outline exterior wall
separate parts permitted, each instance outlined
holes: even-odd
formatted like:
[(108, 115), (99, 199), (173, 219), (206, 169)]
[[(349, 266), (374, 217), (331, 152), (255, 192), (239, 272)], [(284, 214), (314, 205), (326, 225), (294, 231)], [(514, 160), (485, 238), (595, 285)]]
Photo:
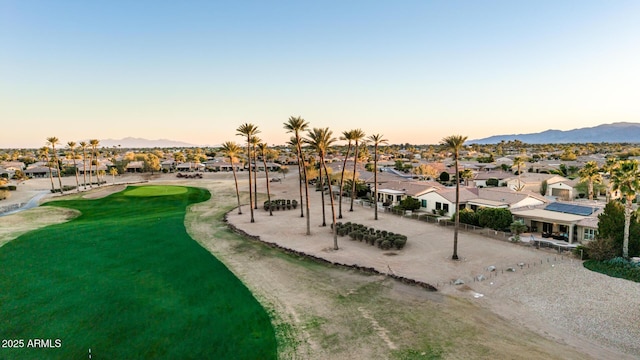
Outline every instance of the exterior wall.
[(436, 192), (430, 192), (417, 197), (423, 204), (425, 200), (427, 207), (421, 207), (419, 211), (431, 213), (435, 210), (436, 213), (438, 213), (437, 205), (438, 203), (441, 205), (441, 209), (446, 203), (446, 207), (449, 210), (443, 215), (449, 216), (453, 215), (455, 207), (455, 203), (451, 203), (451, 202), (444, 198)]
[(527, 206), (533, 206), (542, 205), (543, 201), (531, 197), (527, 197), (527, 198), (522, 200), (522, 201), (510, 205), (510, 209), (514, 209)]

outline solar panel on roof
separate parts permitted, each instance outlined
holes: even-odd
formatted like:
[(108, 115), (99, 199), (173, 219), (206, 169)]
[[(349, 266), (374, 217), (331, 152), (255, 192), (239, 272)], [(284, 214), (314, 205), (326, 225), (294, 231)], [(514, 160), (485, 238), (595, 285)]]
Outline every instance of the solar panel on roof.
[(591, 215), (594, 211), (593, 207), (588, 207), (584, 206), (569, 204), (555, 202), (546, 206), (545, 209), (546, 210), (577, 215), (586, 216)]

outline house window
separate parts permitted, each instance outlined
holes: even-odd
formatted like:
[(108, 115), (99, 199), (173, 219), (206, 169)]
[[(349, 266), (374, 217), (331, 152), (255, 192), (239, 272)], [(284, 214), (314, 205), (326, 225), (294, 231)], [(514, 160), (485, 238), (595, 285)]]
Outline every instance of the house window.
[(399, 202), (402, 200), (402, 196), (401, 195), (397, 195), (396, 197), (396, 201)]
[(587, 241), (590, 241), (595, 239), (596, 229), (584, 229), (584, 232), (583, 239)]
[(421, 207), (426, 208), (427, 206), (427, 200), (422, 199), (421, 202)]
[(442, 208), (442, 203), (438, 202), (436, 202), (435, 209), (437, 210), (441, 210)]
[(447, 213), (449, 212), (449, 204), (443, 204), (442, 207), (442, 208), (446, 214)]

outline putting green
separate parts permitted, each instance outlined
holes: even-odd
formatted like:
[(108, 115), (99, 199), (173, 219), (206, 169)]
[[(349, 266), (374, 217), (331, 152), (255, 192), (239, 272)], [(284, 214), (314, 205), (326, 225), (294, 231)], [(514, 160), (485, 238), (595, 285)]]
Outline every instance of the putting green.
[[(0, 338), (3, 342), (0, 352), (0, 359), (84, 359), (89, 358), (118, 359), (164, 358), (169, 359), (274, 359), (277, 355), (275, 333), (267, 313), (240, 280), (221, 263), (187, 234), (184, 223), (186, 210), (189, 205), (208, 200), (212, 196), (207, 190), (192, 187), (143, 186), (133, 187), (101, 199), (84, 199), (49, 202), (45, 205), (77, 209), (82, 215), (66, 223), (49, 226), (23, 235), (0, 248)], [(38, 339), (36, 346), (30, 346), (29, 339)]]
[(180, 186), (167, 186), (155, 185), (153, 186), (139, 186), (131, 187), (124, 191), (124, 196), (144, 197), (161, 196), (165, 196), (183, 194), (187, 192), (187, 188)]

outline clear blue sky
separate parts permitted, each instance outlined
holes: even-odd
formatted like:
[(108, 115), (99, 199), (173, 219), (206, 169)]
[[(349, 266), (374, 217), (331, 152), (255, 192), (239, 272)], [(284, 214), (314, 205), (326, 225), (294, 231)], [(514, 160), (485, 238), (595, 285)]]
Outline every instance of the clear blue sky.
[(381, 133), (392, 143), (436, 143), (447, 135), (460, 134), (473, 139), (499, 134), (538, 132), (551, 128), (564, 130), (620, 121), (640, 122), (640, 1), (597, 0), (507, 1), (234, 1), (0, 0), (0, 147), (42, 147), (47, 136), (57, 136), (61, 141), (133, 137), (179, 140), (201, 145), (243, 140), (235, 135), (235, 129), (245, 121), (259, 125), (262, 139), (270, 144), (283, 144), (288, 138), (281, 126), (290, 115), (301, 115), (314, 127), (330, 127), (336, 135), (353, 128), (362, 128), (367, 134)]

